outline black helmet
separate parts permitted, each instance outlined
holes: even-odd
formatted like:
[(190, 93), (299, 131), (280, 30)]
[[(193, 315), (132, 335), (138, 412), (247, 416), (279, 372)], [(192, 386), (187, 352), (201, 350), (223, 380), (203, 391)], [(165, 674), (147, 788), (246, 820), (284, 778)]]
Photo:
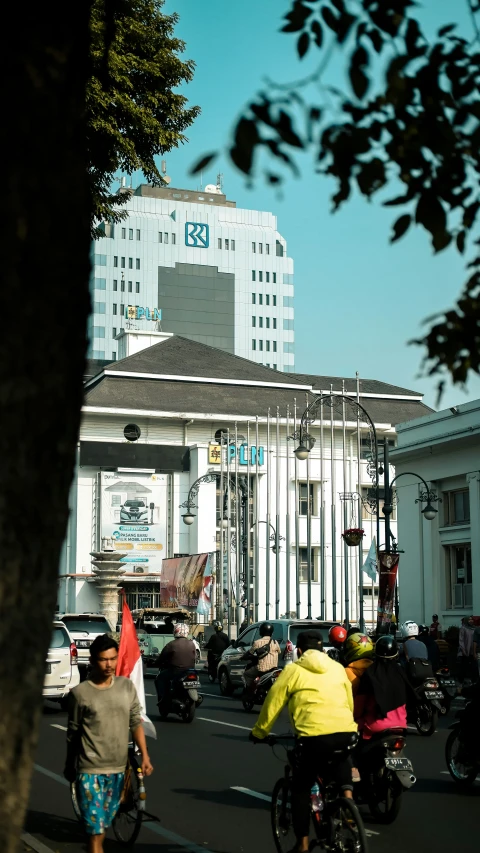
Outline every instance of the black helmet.
[(263, 637), (268, 636), (272, 637), (274, 630), (274, 628), (272, 624), (268, 622), (264, 622), (260, 627), (260, 636)]
[(223, 627), (221, 623), (217, 620), (215, 620), (216, 621), (213, 621), (212, 626), (216, 632), (221, 631), (222, 631)]
[(424, 635), (424, 636), (428, 634), (429, 634), (429, 629), (427, 626), (423, 625), (419, 625), (419, 636)]
[(377, 641), (375, 647), (375, 656), (385, 660), (394, 659), (398, 657), (398, 646), (395, 638), (391, 635), (382, 635)]

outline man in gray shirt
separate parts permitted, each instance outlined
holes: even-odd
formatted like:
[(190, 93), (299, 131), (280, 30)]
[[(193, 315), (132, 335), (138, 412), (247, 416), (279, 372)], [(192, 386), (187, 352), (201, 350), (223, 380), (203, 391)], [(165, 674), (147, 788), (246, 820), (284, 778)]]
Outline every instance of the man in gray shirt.
[(90, 648), (91, 672), (89, 679), (71, 690), (67, 737), (67, 757), (64, 774), (68, 781), (76, 782), (77, 796), (83, 821), (88, 837), (88, 853), (102, 853), (105, 834), (119, 808), (128, 756), (129, 731), (141, 753), (142, 772), (147, 777), (153, 770), (148, 753), (141, 718), (141, 708), (134, 684), (127, 678), (115, 676), (118, 654), (118, 644), (106, 634), (96, 638)]

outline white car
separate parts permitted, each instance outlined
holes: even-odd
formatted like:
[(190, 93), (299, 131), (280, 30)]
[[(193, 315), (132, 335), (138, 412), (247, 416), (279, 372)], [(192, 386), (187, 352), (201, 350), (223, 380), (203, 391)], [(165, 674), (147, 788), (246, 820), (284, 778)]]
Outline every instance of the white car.
[(88, 666), (90, 661), (90, 646), (95, 638), (100, 635), (107, 633), (111, 633), (111, 628), (105, 616), (101, 614), (88, 614), (90, 613), (78, 614), (66, 613), (60, 618), (67, 628), (76, 645), (78, 653), (78, 662), (80, 666)]
[(65, 625), (59, 621), (55, 621), (53, 626), (49, 649), (47, 655), (45, 675), (42, 696), (46, 699), (59, 702), (64, 706), (70, 691), (80, 683), (77, 647)]

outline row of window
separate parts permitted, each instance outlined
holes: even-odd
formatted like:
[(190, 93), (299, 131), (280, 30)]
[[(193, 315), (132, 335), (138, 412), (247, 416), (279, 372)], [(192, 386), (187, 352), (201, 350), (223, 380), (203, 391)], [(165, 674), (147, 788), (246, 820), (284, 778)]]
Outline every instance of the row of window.
[[(252, 281), (257, 281), (257, 272), (258, 274), (258, 281), (263, 283), (264, 279), (263, 277), (265, 272), (261, 271), (252, 270), (251, 273), (252, 277)], [(265, 274), (265, 282), (270, 284), (270, 272), (266, 271)], [(272, 283), (277, 283), (277, 275), (274, 271), (272, 274)]]
[[(133, 241), (134, 237), (134, 229), (130, 228), (128, 230), (128, 239)], [(126, 239), (127, 235), (127, 230), (124, 226), (121, 229), (121, 237), (122, 239)], [(141, 233), (139, 229), (136, 229), (136, 240), (140, 241), (141, 237)]]
[[(252, 242), (252, 252), (255, 253), (258, 251), (259, 254), (263, 254), (263, 244), (261, 243)], [(270, 245), (267, 243), (265, 243), (265, 254), (268, 255), (270, 254)]]
[(169, 243), (169, 238), (172, 245), (176, 245), (176, 233), (162, 232), (158, 231), (158, 242), (168, 245)]
[[(264, 318), (260, 317), (252, 316), (252, 327), (256, 327), (258, 322), (258, 327), (263, 329), (264, 322)], [(267, 316), (265, 319), (265, 328), (270, 328), (270, 321), (272, 324), (272, 328), (277, 330), (277, 321), (276, 317), (271, 320)]]
[[(263, 352), (264, 348), (264, 340), (258, 340), (252, 339), (252, 350), (257, 351), (257, 342), (258, 344), (258, 350)], [(277, 353), (277, 341), (270, 342), (270, 340), (265, 340), (265, 351), (269, 352), (272, 343), (272, 351)]]
[[(125, 286), (127, 283), (127, 288), (128, 292), (133, 293), (133, 281), (129, 280), (126, 282), (123, 278), (120, 282), (120, 292), (125, 292)], [(140, 282), (136, 281), (135, 284), (135, 291), (138, 295), (140, 292)], [(118, 280), (113, 280), (113, 291), (118, 291)]]
[[(120, 268), (126, 268), (126, 258), (121, 256), (120, 261)], [(139, 270), (141, 267), (141, 263), (140, 258), (135, 258), (135, 269)], [(128, 261), (128, 268), (133, 270), (133, 258), (129, 256)], [(118, 267), (118, 256), (114, 256), (113, 265), (115, 268)]]
[[(277, 298), (275, 294), (271, 296), (267, 294), (263, 295), (264, 294), (258, 294), (252, 293), (252, 304), (257, 304), (257, 299), (259, 305), (263, 305), (270, 306), (270, 304), (274, 307), (278, 306), (277, 305)], [(270, 297), (273, 302), (270, 303)], [(264, 301), (264, 297), (265, 299), (265, 304)]]
[[(227, 250), (235, 251), (235, 240), (233, 239), (225, 238), (223, 241), (223, 245), (226, 251)], [(218, 248), (222, 250), (222, 238), (218, 238)]]

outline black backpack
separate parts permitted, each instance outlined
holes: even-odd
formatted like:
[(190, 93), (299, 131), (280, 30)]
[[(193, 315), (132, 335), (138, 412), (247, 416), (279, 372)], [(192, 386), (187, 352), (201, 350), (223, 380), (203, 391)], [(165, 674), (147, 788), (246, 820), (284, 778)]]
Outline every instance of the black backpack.
[(434, 677), (434, 674), (431, 662), (428, 660), (417, 658), (413, 658), (408, 661), (408, 671), (410, 679), (416, 685), (422, 684), (426, 679)]

